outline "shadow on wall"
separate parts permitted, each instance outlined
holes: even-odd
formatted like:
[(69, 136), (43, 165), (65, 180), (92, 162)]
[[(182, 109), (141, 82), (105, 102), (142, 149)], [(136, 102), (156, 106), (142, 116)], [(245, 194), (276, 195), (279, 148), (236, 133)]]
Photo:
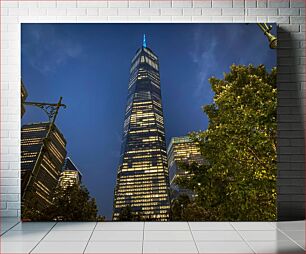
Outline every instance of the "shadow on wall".
[(278, 174), (277, 181), (277, 198), (278, 220), (305, 220), (305, 146), (304, 123), (304, 99), (305, 67), (301, 61), (304, 61), (302, 56), (306, 51), (300, 45), (306, 38), (296, 38), (300, 35), (299, 31), (295, 32), (289, 31), (279, 25), (278, 30), (277, 65), (278, 70), (277, 79), (278, 96), (277, 121), (277, 161)]

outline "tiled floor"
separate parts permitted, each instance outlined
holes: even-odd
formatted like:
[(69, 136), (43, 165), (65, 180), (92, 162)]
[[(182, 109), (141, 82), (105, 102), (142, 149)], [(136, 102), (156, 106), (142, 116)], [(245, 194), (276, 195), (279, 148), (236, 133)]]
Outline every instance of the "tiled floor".
[(115, 253), (191, 253), (283, 253), (305, 253), (305, 221), (281, 222), (164, 222), (100, 222), (96, 223), (76, 222), (67, 223), (43, 222), (36, 222), (20, 223), (17, 219), (1, 218), (1, 248), (0, 253)]

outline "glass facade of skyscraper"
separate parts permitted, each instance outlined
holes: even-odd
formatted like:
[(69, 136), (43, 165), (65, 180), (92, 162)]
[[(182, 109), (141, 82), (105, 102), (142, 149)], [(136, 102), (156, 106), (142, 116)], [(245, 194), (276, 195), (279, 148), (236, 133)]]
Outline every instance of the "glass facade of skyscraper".
[(64, 189), (65, 189), (69, 186), (76, 185), (80, 185), (81, 183), (82, 174), (81, 173), (70, 158), (68, 156), (65, 160), (59, 181), (59, 185)]
[(191, 198), (193, 198), (193, 192), (190, 190), (181, 188), (175, 184), (175, 180), (177, 177), (184, 176), (188, 173), (181, 168), (180, 169), (179, 163), (185, 163), (189, 164), (194, 162), (200, 165), (204, 164), (205, 160), (201, 154), (199, 146), (194, 142), (187, 136), (182, 137), (173, 137), (171, 140), (167, 150), (168, 157), (169, 173), (170, 183), (171, 195), (171, 199), (175, 198), (179, 195), (184, 194), (188, 195)]
[(133, 213), (139, 215), (142, 220), (165, 221), (169, 220), (170, 203), (169, 198), (169, 183), (165, 137), (162, 103), (161, 97), (159, 67), (158, 57), (147, 47), (144, 39), (143, 47), (138, 49), (131, 63), (127, 103), (125, 114), (124, 126), (121, 151), (116, 183), (113, 212), (113, 220), (118, 220), (120, 217), (120, 210), (129, 205)]
[[(21, 129), (21, 189), (24, 203), (29, 199), (24, 200), (24, 193), (26, 192), (28, 198), (37, 202), (39, 207), (43, 207), (52, 203), (53, 192), (58, 183), (61, 171), (66, 155), (66, 141), (65, 139), (57, 127), (53, 124), (53, 129), (49, 137), (49, 142), (45, 140), (49, 129), (50, 123), (47, 122), (43, 123), (36, 123), (23, 125)], [(36, 163), (38, 163), (37, 172), (33, 173)], [(41, 154), (42, 159), (38, 161), (39, 154)], [(46, 145), (42, 148), (43, 143)]]

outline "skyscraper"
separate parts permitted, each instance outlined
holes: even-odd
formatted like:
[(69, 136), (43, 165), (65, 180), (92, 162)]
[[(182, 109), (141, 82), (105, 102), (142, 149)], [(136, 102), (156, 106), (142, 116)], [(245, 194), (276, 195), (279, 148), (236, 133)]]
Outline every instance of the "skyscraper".
[(124, 126), (121, 151), (116, 183), (115, 192), (113, 214), (113, 220), (119, 220), (121, 209), (128, 206), (132, 208), (132, 213), (138, 215), (144, 220), (167, 221), (169, 218), (170, 205), (169, 196), (169, 181), (168, 174), (164, 124), (160, 85), (159, 64), (158, 58), (151, 49), (147, 47), (145, 35), (142, 47), (138, 49), (131, 62), (128, 90), (127, 104), (125, 114)]
[(60, 177), (59, 181), (59, 185), (64, 189), (75, 184), (78, 185), (82, 184), (81, 183), (82, 174), (81, 173), (70, 158), (71, 157), (67, 157), (65, 160)]
[[(53, 189), (57, 186), (61, 171), (66, 155), (66, 140), (58, 129), (54, 124), (49, 137), (49, 141), (46, 141), (46, 137), (51, 123), (47, 122), (37, 123), (23, 125), (21, 129), (21, 187), (23, 202), (28, 202), (29, 200), (37, 202), (39, 208), (51, 204), (53, 196)], [(33, 171), (37, 163), (36, 172)], [(44, 142), (44, 148), (42, 147)]]
[(200, 152), (200, 149), (196, 143), (191, 140), (187, 135), (183, 137), (173, 137), (171, 140), (167, 150), (168, 157), (169, 173), (170, 183), (171, 195), (171, 199), (175, 198), (179, 195), (184, 194), (188, 195), (191, 199), (193, 197), (193, 193), (191, 190), (179, 188), (180, 187), (173, 182), (177, 177), (186, 175), (186, 173), (181, 167), (180, 169), (179, 163), (185, 163), (189, 164), (194, 162), (200, 165), (204, 164), (204, 159)]

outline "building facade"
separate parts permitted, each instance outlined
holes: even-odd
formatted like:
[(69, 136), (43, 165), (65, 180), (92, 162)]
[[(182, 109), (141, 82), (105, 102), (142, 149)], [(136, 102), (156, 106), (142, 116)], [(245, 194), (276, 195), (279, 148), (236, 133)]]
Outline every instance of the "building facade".
[(120, 220), (120, 211), (127, 206), (131, 207), (133, 214), (139, 215), (141, 219), (145, 220), (160, 221), (165, 221), (169, 220), (170, 207), (169, 192), (169, 183), (163, 114), (162, 102), (160, 85), (159, 64), (158, 58), (151, 49), (146, 46), (145, 36), (143, 46), (138, 49), (131, 63), (127, 102), (124, 124), (121, 151), (114, 197), (113, 220)]
[(82, 175), (78, 168), (75, 165), (71, 159), (72, 158), (67, 157), (65, 160), (62, 170), (59, 180), (59, 186), (65, 189), (69, 186), (76, 185), (80, 185), (81, 183)]
[(44, 122), (42, 123), (36, 123), (23, 125), (21, 129), (21, 192), (23, 204), (30, 201), (36, 202), (38, 207), (43, 207), (52, 203), (53, 192), (58, 183), (59, 178), (66, 155), (66, 140), (57, 127), (54, 124), (47, 141), (46, 138), (50, 126), (50, 122)]
[(175, 184), (175, 179), (180, 176), (185, 176), (187, 173), (178, 165), (181, 163), (185, 163), (189, 164), (194, 162), (200, 165), (204, 164), (204, 159), (200, 152), (200, 149), (196, 143), (191, 140), (187, 135), (182, 137), (173, 137), (171, 140), (167, 150), (168, 158), (169, 173), (170, 185), (171, 195), (171, 199), (173, 199), (180, 195), (185, 194), (192, 198), (193, 198), (193, 192), (190, 190), (181, 188)]

